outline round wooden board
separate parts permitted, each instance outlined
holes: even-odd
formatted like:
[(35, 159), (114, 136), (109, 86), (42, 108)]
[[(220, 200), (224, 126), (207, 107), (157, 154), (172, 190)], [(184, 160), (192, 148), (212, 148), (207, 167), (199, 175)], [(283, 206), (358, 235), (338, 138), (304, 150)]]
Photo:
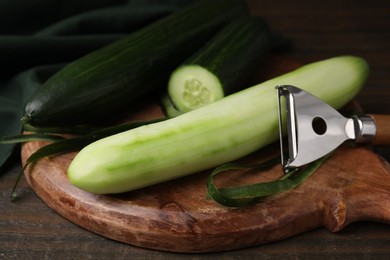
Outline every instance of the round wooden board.
[[(351, 222), (362, 220), (368, 220), (390, 223), (390, 166), (369, 149), (362, 147), (356, 148), (340, 147), (320, 169), (301, 186), (293, 190), (266, 198), (253, 205), (239, 209), (226, 208), (217, 204), (206, 197), (206, 179), (210, 171), (203, 172), (135, 191), (116, 195), (96, 195), (85, 192), (70, 184), (66, 175), (67, 168), (76, 153), (72, 153), (43, 159), (27, 169), (25, 175), (29, 184), (39, 197), (51, 208), (70, 221), (86, 229), (106, 237), (141, 247), (174, 252), (212, 252), (230, 250), (252, 246), (279, 240), (322, 226), (333, 232), (338, 231)], [(268, 171), (260, 173), (230, 172), (223, 175), (223, 179), (217, 179), (217, 185), (226, 185), (261, 182), (277, 178), (282, 174), (282, 166), (278, 165)], [(244, 158), (240, 161), (247, 163), (254, 163), (279, 153), (278, 146), (274, 145)], [(154, 118), (161, 114), (160, 108), (154, 104), (150, 104), (140, 109), (141, 113), (133, 115), (132, 119), (143, 119)], [(23, 164), (32, 153), (48, 143), (42, 142), (30, 142), (23, 145), (21, 152)], [(285, 65), (287, 63), (276, 60), (277, 64)], [(272, 71), (266, 74), (273, 77)]]

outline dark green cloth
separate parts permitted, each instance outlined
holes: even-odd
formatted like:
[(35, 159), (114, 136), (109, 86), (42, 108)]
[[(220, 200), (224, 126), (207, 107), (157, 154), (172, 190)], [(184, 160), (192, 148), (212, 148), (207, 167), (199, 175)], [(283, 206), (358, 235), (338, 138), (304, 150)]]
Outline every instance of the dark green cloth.
[(0, 0), (0, 65), (1, 69), (0, 77), (8, 76), (33, 66), (61, 62), (68, 62), (105, 45), (151, 22), (176, 10), (191, 1), (168, 0), (164, 1), (150, 0), (95, 0), (62, 0)]
[[(58, 70), (61, 66), (126, 35), (194, 1), (191, 0), (41, 0), (0, 0), (0, 137), (19, 134), (22, 129), (21, 119), (23, 112), (23, 107), (26, 100), (44, 81)], [(11, 154), (14, 146), (0, 144), (0, 168)]]

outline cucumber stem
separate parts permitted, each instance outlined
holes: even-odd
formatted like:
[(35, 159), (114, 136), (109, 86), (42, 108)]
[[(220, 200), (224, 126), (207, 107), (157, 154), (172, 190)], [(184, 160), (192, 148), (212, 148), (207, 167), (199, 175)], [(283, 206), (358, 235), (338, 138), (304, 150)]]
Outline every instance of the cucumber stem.
[(25, 125), (31, 123), (31, 116), (28, 114), (26, 114), (20, 119), (24, 126)]

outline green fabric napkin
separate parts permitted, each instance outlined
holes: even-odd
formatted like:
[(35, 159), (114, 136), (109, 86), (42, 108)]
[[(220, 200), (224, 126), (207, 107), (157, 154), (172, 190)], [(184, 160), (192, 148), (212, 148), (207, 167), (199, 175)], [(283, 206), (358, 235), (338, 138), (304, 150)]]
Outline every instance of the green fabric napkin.
[[(78, 58), (144, 26), (194, 1), (191, 0), (68, 0), (0, 0), (0, 7), (0, 137), (15, 135), (20, 133), (22, 129), (21, 119), (23, 112), (23, 107), (26, 100), (44, 81), (64, 65)], [(16, 146), (0, 144), (0, 167), (5, 163)]]

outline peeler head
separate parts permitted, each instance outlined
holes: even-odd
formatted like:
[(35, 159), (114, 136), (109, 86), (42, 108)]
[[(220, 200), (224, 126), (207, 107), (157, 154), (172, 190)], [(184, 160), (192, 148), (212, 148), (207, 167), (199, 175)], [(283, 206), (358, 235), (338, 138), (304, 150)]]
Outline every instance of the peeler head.
[[(348, 139), (355, 139), (354, 124), (354, 120), (344, 117), (335, 109), (316, 97), (301, 89), (290, 85), (276, 86), (278, 95), (279, 128), (280, 136), (281, 157), (282, 165), (285, 171), (302, 166), (318, 159), (324, 156), (335, 149), (342, 143)], [(284, 138), (285, 132), (287, 135), (288, 148), (286, 150)], [(289, 157), (285, 158), (284, 154), (285, 148)]]

